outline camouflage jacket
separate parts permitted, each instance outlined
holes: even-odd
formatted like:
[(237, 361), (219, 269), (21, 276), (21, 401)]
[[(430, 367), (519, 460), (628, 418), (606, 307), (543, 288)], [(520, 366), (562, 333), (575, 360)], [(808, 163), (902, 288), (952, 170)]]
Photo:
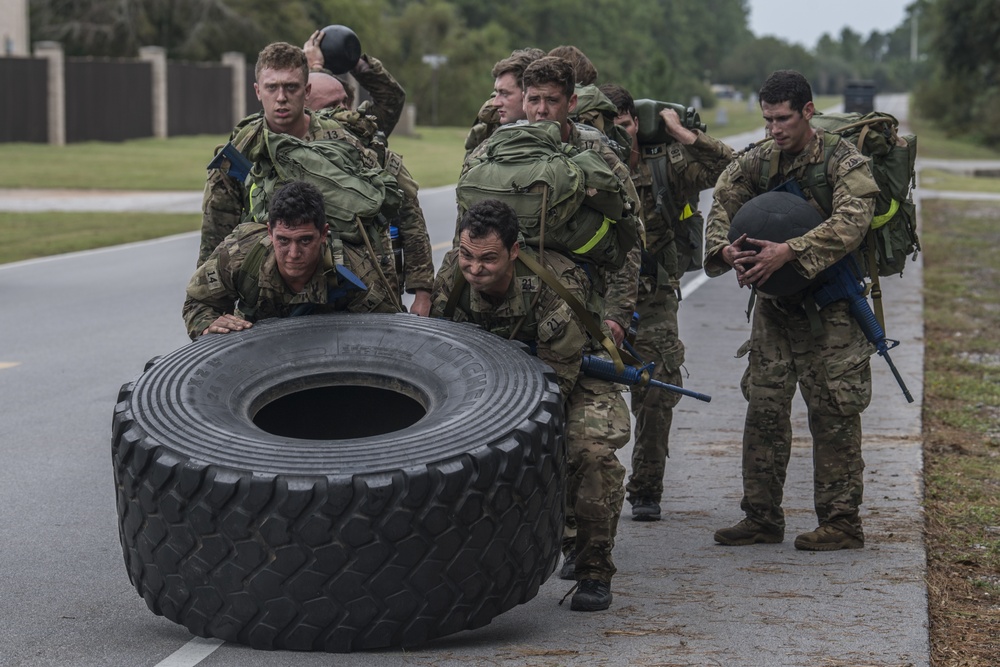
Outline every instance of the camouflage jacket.
[(466, 150), (465, 156), (467, 160), (469, 155), (488, 138), (500, 125), (500, 121), (498, 111), (493, 102), (495, 94), (485, 101), (477, 115), (475, 122), (467, 135), (464, 146)]
[[(811, 279), (843, 257), (858, 248), (871, 223), (878, 187), (873, 177), (869, 158), (862, 156), (848, 140), (840, 139), (826, 167), (827, 178), (833, 190), (833, 212), (829, 217), (810, 196), (809, 201), (825, 217), (825, 222), (803, 235), (786, 241), (797, 257), (790, 264), (806, 278)], [(792, 177), (802, 177), (809, 164), (822, 164), (824, 159), (824, 132), (816, 132), (802, 152), (793, 156), (775, 150), (773, 142), (766, 141), (737, 156), (725, 170), (716, 185), (713, 204), (707, 220), (705, 270), (710, 277), (720, 275), (731, 268), (722, 258), (721, 251), (729, 243), (728, 235), (732, 219), (743, 203), (766, 191), (760, 187), (762, 171), (762, 158), (773, 159), (779, 155), (778, 175), (769, 186), (773, 187)]]
[[(394, 296), (390, 296), (378, 276), (374, 263), (363, 249), (345, 246), (342, 253), (330, 253), (341, 256), (344, 264), (360, 278), (368, 288), (366, 292), (358, 292), (328, 304), (329, 287), (322, 262), (304, 289), (297, 293), (290, 290), (280, 275), (271, 242), (264, 225), (250, 222), (238, 226), (195, 271), (188, 284), (182, 312), (188, 334), (192, 339), (197, 338), (214, 321), (223, 314), (236, 314), (251, 322), (269, 318), (290, 316), (297, 306), (314, 304), (309, 313), (323, 313), (339, 311), (358, 312), (397, 312)], [(259, 292), (251, 313), (245, 304), (241, 312), (242, 267), (250, 252), (257, 244), (263, 244), (265, 249), (256, 280)]]
[(363, 72), (351, 72), (359, 85), (369, 92), (371, 99), (358, 105), (358, 110), (361, 114), (374, 116), (379, 129), (388, 137), (396, 127), (401, 116), (405, 104), (406, 96), (405, 91), (378, 59), (363, 53), (361, 59), (368, 63), (369, 69)]
[[(517, 326), (515, 339), (534, 344), (538, 358), (555, 370), (563, 398), (568, 396), (579, 376), (583, 351), (589, 340), (583, 325), (568, 304), (542, 279), (526, 270), (519, 270), (503, 299), (495, 300), (481, 294), (462, 280), (463, 289), (468, 291), (468, 298), (460, 299), (450, 319), (457, 322), (472, 322), (501, 337), (508, 338)], [(585, 304), (588, 299), (589, 281), (582, 269), (558, 253), (546, 252), (544, 263), (567, 290)], [(442, 317), (456, 281), (458, 248), (453, 248), (446, 255), (438, 272), (432, 296), (431, 317)]]
[[(679, 142), (644, 146), (640, 146), (640, 157), (636, 167), (631, 173), (641, 204), (641, 215), (646, 231), (646, 248), (675, 279), (681, 278), (673, 246), (680, 212), (686, 202), (695, 197), (703, 190), (714, 186), (718, 178), (732, 159), (732, 148), (717, 139), (699, 131), (695, 131), (697, 141), (690, 145), (684, 145)], [(658, 207), (653, 175), (654, 163), (658, 160), (664, 160), (669, 199), (675, 204), (676, 211), (671, 211), (667, 206)]]

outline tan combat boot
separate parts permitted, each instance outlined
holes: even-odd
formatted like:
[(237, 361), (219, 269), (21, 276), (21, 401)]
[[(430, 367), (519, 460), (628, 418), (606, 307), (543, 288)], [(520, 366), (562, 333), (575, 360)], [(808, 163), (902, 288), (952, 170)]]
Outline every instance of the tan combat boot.
[(832, 526), (822, 525), (813, 531), (801, 534), (794, 541), (795, 548), (800, 550), (821, 551), (831, 551), (843, 549), (858, 549), (864, 547), (864, 539), (856, 537)]
[(760, 543), (774, 544), (782, 542), (784, 534), (782, 530), (775, 528), (768, 528), (746, 517), (734, 526), (717, 530), (714, 535), (714, 541), (727, 546), (745, 546)]

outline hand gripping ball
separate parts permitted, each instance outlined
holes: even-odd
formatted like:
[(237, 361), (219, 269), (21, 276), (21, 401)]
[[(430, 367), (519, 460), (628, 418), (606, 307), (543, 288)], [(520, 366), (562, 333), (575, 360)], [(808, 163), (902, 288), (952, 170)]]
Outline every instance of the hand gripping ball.
[(324, 28), (320, 48), (324, 56), (324, 67), (335, 74), (345, 74), (354, 68), (360, 58), (362, 51), (360, 41), (354, 31), (343, 25), (331, 25)]
[[(751, 238), (780, 243), (803, 235), (824, 221), (823, 216), (803, 198), (787, 192), (767, 192), (748, 201), (741, 207), (732, 220), (728, 238), (731, 243), (745, 233)], [(812, 282), (788, 263), (770, 276), (764, 285), (757, 287), (761, 292), (773, 296), (788, 296), (805, 288)], [(743, 244), (747, 249), (757, 249), (752, 244)]]

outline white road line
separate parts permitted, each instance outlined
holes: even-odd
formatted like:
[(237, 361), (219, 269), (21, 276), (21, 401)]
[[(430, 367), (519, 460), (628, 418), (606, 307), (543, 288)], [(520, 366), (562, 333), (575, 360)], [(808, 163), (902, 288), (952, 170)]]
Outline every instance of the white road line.
[(686, 298), (711, 279), (708, 275), (702, 272), (686, 283), (682, 284), (681, 289), (682, 297)]
[(58, 261), (83, 256), (115, 252), (141, 246), (153, 245), (170, 242), (199, 234), (201, 232), (185, 232), (177, 234), (151, 239), (91, 249), (58, 254), (3, 264), (0, 264), (0, 271), (32, 265)]
[(196, 637), (159, 663), (154, 667), (193, 667), (206, 658), (223, 644), (223, 640)]

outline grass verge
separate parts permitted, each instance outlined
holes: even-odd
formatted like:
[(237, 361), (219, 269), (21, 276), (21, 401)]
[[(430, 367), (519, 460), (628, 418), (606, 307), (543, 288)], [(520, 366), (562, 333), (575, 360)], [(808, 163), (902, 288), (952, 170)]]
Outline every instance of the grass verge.
[(137, 213), (16, 213), (0, 212), (0, 263), (4, 263), (157, 238), (174, 234), (200, 230), (201, 215)]
[(925, 297), (924, 473), (931, 655), (934, 667), (986, 667), (1000, 664), (1000, 425), (1000, 265), (993, 250), (1000, 242), (1000, 230), (995, 223), (997, 204), (925, 199), (922, 208)]

